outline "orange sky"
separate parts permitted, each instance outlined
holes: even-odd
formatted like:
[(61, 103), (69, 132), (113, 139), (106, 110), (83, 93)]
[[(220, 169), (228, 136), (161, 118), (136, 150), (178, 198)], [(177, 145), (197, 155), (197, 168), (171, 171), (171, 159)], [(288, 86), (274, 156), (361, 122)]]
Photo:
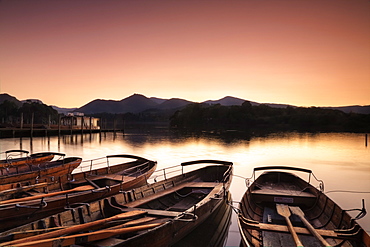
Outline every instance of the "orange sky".
[(205, 1), (185, 0), (167, 1), (67, 0), (59, 1), (43, 0), (1, 0), (0, 5), (0, 91), (14, 96), (21, 100), (29, 98), (37, 98), (48, 104), (63, 107), (79, 107), (97, 98), (119, 100), (136, 93), (163, 98), (176, 97), (198, 102), (232, 96), (263, 103), (283, 103), (301, 106), (321, 106), (370, 105), (370, 2), (366, 0), (257, 0)]

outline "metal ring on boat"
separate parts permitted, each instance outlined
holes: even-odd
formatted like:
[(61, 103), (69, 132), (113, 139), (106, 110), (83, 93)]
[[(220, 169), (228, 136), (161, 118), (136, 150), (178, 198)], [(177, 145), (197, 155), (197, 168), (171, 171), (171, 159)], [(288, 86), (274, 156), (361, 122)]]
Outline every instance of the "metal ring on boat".
[[(187, 213), (188, 212), (183, 212), (179, 217), (174, 219), (175, 220), (179, 221), (192, 222), (196, 221), (198, 218), (199, 217), (195, 214)], [(193, 217), (194, 218), (188, 219), (182, 219), (180, 218), (186, 215), (189, 215)]]
[(321, 192), (324, 192), (324, 183), (322, 182), (319, 183), (319, 188)]

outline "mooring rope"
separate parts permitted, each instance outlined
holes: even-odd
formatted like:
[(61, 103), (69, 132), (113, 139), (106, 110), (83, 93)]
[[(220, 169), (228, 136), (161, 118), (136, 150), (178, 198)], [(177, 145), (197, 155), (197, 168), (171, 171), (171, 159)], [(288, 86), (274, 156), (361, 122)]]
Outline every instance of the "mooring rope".
[(333, 190), (331, 191), (325, 192), (325, 194), (337, 192), (346, 193), (370, 193), (370, 191), (354, 191), (340, 190)]

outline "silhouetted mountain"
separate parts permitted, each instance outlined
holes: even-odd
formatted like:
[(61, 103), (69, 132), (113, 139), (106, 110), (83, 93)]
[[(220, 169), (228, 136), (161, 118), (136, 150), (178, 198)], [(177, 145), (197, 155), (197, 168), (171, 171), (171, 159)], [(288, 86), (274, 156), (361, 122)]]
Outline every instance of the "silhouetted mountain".
[(41, 100), (37, 99), (28, 99), (20, 101), (23, 103), (29, 103), (29, 104), (33, 103), (44, 104)]
[[(202, 103), (211, 104), (220, 104), (225, 106), (238, 105), (242, 105), (246, 100), (234, 97), (228, 96), (227, 96), (223, 98), (218, 100), (210, 100), (202, 102)], [(258, 103), (249, 101), (253, 105), (258, 105)]]
[(354, 106), (333, 107), (321, 107), (327, 109), (338, 110), (342, 111), (346, 113), (355, 113), (366, 114), (370, 114), (370, 105), (365, 106), (361, 106), (356, 105)]
[[(227, 96), (223, 98), (218, 100), (211, 100), (205, 101), (202, 103), (211, 104), (220, 104), (224, 106), (238, 105), (242, 105), (246, 100), (229, 96)], [(275, 108), (285, 108), (292, 105), (283, 104), (267, 103), (259, 103), (251, 101), (249, 101), (253, 107), (254, 106), (261, 105), (261, 104), (269, 106)]]
[(84, 114), (104, 113), (102, 112), (113, 113), (125, 113), (129, 112), (134, 113), (138, 113), (151, 108), (158, 106), (159, 105), (148, 98), (140, 94), (134, 94), (120, 101), (108, 100), (100, 100), (102, 99), (95, 100), (85, 105), (80, 108), (76, 109), (76, 111), (86, 113)]
[(281, 104), (269, 103), (263, 103), (263, 105), (265, 105), (275, 108), (287, 108), (288, 106), (291, 107), (297, 107), (295, 106), (285, 104)]
[[(164, 110), (172, 112), (174, 110), (180, 109), (191, 103), (196, 103), (187, 100), (175, 98), (169, 99), (165, 99), (153, 97), (147, 98), (146, 96), (139, 94), (134, 94), (119, 101), (113, 100), (108, 100), (96, 99), (79, 108), (60, 108), (56, 106), (51, 106), (60, 113), (66, 113), (74, 111), (81, 112), (88, 114), (103, 113), (103, 112), (115, 114), (122, 113), (139, 113), (145, 111), (159, 112)], [(338, 110), (348, 113), (370, 114), (370, 105), (364, 106), (354, 106), (332, 107), (318, 107), (320, 108)], [(224, 106), (237, 105), (242, 105), (246, 100), (229, 96), (223, 98), (218, 100), (208, 100), (201, 103), (211, 104), (219, 104)], [(0, 94), (0, 104), (6, 100), (14, 102), (19, 106), (22, 106), (22, 102), (16, 98), (8, 94)], [(295, 107), (295, 106), (283, 104), (266, 103), (262, 104), (275, 108)], [(260, 103), (249, 101), (254, 106), (262, 105)], [(30, 101), (40, 101), (35, 98)]]
[(77, 108), (62, 108), (52, 105), (51, 107), (57, 111), (58, 111), (58, 113), (67, 115), (67, 113), (71, 113), (75, 111)]
[(4, 94), (0, 94), (0, 104), (7, 100), (8, 101), (13, 102), (18, 106), (20, 106), (18, 107), (22, 106), (22, 102), (20, 101), (16, 98), (6, 93), (2, 93)]
[(193, 103), (193, 102), (181, 99), (176, 98), (172, 98), (172, 99), (167, 100), (160, 104), (157, 108), (162, 109), (176, 109), (184, 107), (189, 104)]
[(149, 99), (158, 104), (162, 104), (164, 102), (168, 100), (169, 99), (165, 99), (154, 97), (150, 97)]
[(147, 109), (154, 108), (158, 106), (158, 104), (154, 102), (150, 99), (143, 95), (139, 94), (134, 94), (120, 101), (123, 108), (127, 110), (124, 111), (128, 112), (137, 113), (143, 111)]

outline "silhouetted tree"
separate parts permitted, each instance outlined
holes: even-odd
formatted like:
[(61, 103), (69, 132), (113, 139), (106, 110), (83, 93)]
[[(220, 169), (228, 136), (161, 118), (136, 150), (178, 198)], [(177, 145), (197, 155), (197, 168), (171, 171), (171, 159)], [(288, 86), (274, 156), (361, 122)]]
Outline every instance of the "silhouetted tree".
[(192, 104), (177, 112), (171, 117), (171, 126), (181, 129), (196, 130), (224, 130), (231, 129), (240, 130), (263, 129), (273, 131), (289, 130), (308, 131), (370, 131), (370, 115), (354, 114), (347, 114), (341, 111), (312, 107), (308, 108), (300, 107), (274, 108), (264, 104), (253, 106), (249, 102), (245, 102), (240, 106), (223, 106), (219, 104), (214, 105), (198, 104)]

